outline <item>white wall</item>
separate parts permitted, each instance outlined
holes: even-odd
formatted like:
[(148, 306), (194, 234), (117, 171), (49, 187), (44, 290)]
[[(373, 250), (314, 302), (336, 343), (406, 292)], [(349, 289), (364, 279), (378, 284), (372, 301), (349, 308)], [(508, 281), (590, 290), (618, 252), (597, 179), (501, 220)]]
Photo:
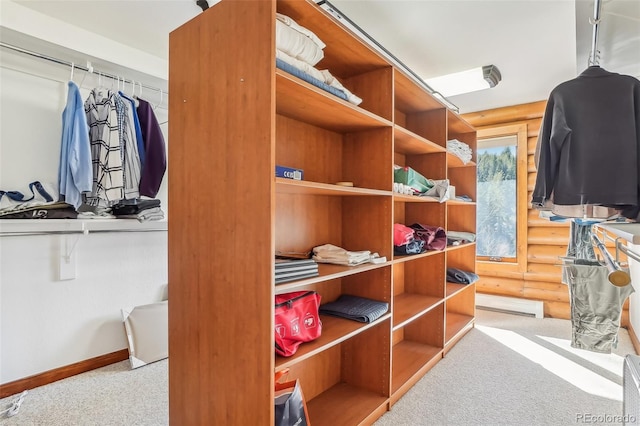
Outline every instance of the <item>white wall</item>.
[[(161, 301), (166, 297), (167, 271), (167, 231), (125, 232), (91, 233), (87, 235), (0, 236), (0, 383), (5, 383), (126, 348), (127, 344), (121, 320), (120, 308)], [(66, 100), (70, 68), (38, 59), (33, 59), (1, 49), (0, 61), (0, 189), (26, 191), (28, 183), (37, 180), (54, 183), (57, 179), (61, 131), (61, 116)], [(76, 259), (75, 280), (58, 280), (59, 259), (63, 251), (72, 249)], [(159, 195), (164, 210), (167, 215), (167, 178), (166, 174)], [(82, 93), (84, 97), (97, 82), (94, 75), (83, 80)], [(166, 96), (163, 106), (155, 110), (160, 122), (167, 121)], [(159, 101), (158, 93), (146, 92), (145, 96), (153, 105)], [(79, 85), (84, 73), (76, 72), (73, 80)], [(167, 144), (167, 123), (162, 126)], [(103, 85), (110, 85), (111, 81), (103, 78)]]

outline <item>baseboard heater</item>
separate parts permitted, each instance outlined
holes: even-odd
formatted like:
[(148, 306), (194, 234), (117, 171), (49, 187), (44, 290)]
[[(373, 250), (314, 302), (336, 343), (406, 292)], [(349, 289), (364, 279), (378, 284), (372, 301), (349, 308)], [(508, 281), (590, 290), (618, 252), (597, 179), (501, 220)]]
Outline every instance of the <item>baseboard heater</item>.
[(537, 318), (544, 318), (544, 307), (542, 301), (516, 298), (476, 293), (476, 308), (521, 315), (531, 316)]

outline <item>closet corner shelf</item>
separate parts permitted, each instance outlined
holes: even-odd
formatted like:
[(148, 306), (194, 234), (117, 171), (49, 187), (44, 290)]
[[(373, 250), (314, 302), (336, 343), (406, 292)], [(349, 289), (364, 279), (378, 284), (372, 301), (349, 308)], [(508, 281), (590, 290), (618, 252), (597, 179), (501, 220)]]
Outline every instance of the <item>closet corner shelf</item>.
[(438, 297), (411, 293), (405, 293), (394, 296), (393, 321), (393, 330), (395, 331), (403, 327), (417, 318), (432, 310), (440, 304), (443, 299)]
[(458, 245), (451, 245), (447, 246), (445, 250), (447, 251), (451, 251), (465, 248), (470, 246), (475, 245), (475, 242), (470, 242), (472, 243), (465, 243)]
[(331, 280), (363, 272), (388, 266), (393, 262), (388, 261), (380, 264), (368, 263), (355, 266), (345, 266), (334, 264), (318, 263), (319, 275), (314, 277), (279, 284), (275, 284), (275, 290), (276, 294), (280, 294), (292, 291), (297, 288), (320, 282)]
[(446, 297), (447, 299), (451, 298), (461, 292), (468, 289), (473, 287), (474, 284), (463, 284), (448, 282), (446, 282)]
[(457, 200), (453, 200), (449, 199), (451, 200), (447, 200), (447, 204), (450, 205), (464, 205), (475, 206), (477, 202), (473, 201), (467, 201)]
[(445, 343), (445, 351), (449, 348), (473, 327), (475, 323), (475, 319), (473, 316), (454, 313), (452, 312), (447, 312)]
[(277, 356), (275, 362), (275, 370), (276, 372), (292, 366), (314, 355), (332, 347), (354, 336), (391, 318), (391, 313), (387, 313), (370, 323), (364, 323), (352, 320), (331, 316), (321, 314), (322, 328), (322, 333), (320, 337), (314, 341), (303, 343), (292, 357), (285, 357)]
[(307, 181), (282, 178), (276, 177), (276, 192), (281, 193), (316, 195), (353, 196), (388, 196), (393, 195), (391, 191), (380, 190), (356, 187), (351, 187)]
[(446, 151), (446, 148), (437, 144), (401, 126), (396, 124), (394, 127), (394, 135), (395, 147), (393, 151), (404, 154), (420, 154), (441, 153)]
[(281, 115), (306, 122), (329, 130), (341, 132), (348, 132), (392, 126), (390, 121), (360, 107), (343, 100), (338, 97), (308, 83), (284, 71), (276, 69), (276, 112)]
[(476, 166), (476, 163), (472, 161), (465, 163), (458, 157), (455, 155), (449, 152), (447, 152), (447, 166), (448, 168), (469, 167)]
[(418, 202), (437, 203), (439, 202), (437, 198), (429, 196), (403, 195), (405, 194), (393, 193), (394, 201), (401, 202)]
[(594, 225), (601, 229), (625, 240), (633, 244), (640, 244), (640, 223), (636, 222), (614, 222), (606, 223), (607, 222)]
[(394, 256), (393, 261), (394, 264), (408, 261), (413, 260), (419, 258), (430, 256), (437, 255), (444, 252), (446, 250), (429, 250), (420, 254), (406, 255)]
[(88, 220), (78, 219), (0, 219), (0, 236), (10, 236), (52, 234), (78, 234), (96, 232), (121, 232), (128, 231), (132, 232), (157, 231), (166, 231), (168, 228), (168, 220), (141, 222), (134, 219), (92, 219)]

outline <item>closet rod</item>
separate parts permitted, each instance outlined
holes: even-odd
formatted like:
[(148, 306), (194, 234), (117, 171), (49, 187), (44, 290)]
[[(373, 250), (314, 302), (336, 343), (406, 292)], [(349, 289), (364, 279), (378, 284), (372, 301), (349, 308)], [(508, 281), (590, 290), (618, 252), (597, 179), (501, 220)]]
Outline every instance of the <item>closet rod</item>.
[[(107, 73), (88, 68), (78, 64), (39, 53), (16, 46), (0, 41), (0, 47), (6, 48), (14, 51), (34, 57), (70, 67), (81, 70), (86, 72), (95, 74), (115, 80), (124, 80), (123, 78)], [(140, 86), (144, 89), (152, 90), (168, 96), (168, 92), (162, 89), (151, 86), (129, 79), (128, 81)]]
[(616, 286), (625, 286), (630, 283), (631, 279), (628, 271), (621, 268), (618, 262), (614, 261), (605, 246), (595, 233), (592, 233), (591, 237), (594, 244), (600, 251), (608, 271), (608, 279), (610, 283)]
[(97, 233), (129, 233), (138, 232), (136, 233), (145, 232), (166, 232), (167, 228), (159, 228), (135, 229), (111, 229), (89, 230), (85, 231), (81, 230), (59, 231), (30, 231), (0, 232), (0, 238), (5, 237), (32, 236), (57, 235), (87, 235)]
[(599, 32), (599, 28), (601, 11), (601, 0), (594, 0), (594, 15), (590, 22), (593, 26), (592, 35), (592, 45), (590, 54), (588, 62), (588, 66), (599, 65), (599, 52), (597, 49)]

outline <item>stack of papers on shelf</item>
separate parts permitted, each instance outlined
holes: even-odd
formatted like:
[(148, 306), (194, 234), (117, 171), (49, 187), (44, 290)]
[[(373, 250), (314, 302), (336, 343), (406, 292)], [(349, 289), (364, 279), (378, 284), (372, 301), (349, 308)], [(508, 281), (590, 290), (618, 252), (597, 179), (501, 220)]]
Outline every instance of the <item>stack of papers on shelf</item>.
[(370, 323), (379, 318), (387, 312), (389, 305), (388, 303), (361, 297), (349, 295), (341, 295), (334, 302), (330, 302), (320, 306), (319, 312), (322, 314), (340, 317), (364, 323)]
[(275, 284), (291, 281), (317, 276), (319, 274), (317, 262), (312, 259), (298, 259), (276, 258), (275, 261)]

